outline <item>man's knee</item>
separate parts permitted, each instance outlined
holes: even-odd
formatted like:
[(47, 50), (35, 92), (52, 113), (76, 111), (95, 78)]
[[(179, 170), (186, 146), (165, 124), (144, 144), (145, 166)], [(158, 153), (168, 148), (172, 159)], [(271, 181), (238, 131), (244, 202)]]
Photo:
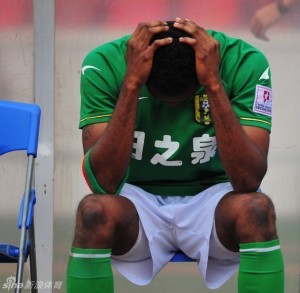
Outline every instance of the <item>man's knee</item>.
[(275, 224), (276, 218), (275, 213), (274, 206), (270, 198), (266, 195), (262, 193), (243, 194), (244, 197), (237, 206), (236, 227), (236, 233), (240, 242), (240, 243), (247, 242), (268, 241), (273, 240), (276, 236), (276, 228)]
[(266, 195), (262, 193), (257, 193), (252, 196), (248, 199), (249, 204), (245, 206), (249, 216), (251, 220), (252, 218), (256, 226), (261, 226), (273, 224), (275, 221), (275, 212), (273, 203), (270, 198)]
[(237, 250), (240, 243), (255, 242), (261, 242), (273, 240), (277, 237), (276, 232), (276, 227), (275, 223), (276, 219), (274, 206), (270, 198), (266, 195), (257, 191), (256, 193), (242, 194), (231, 194), (223, 198), (218, 205), (216, 212), (216, 224), (218, 235), (223, 243), (230, 249)]
[[(77, 212), (76, 221), (75, 235), (73, 243), (74, 246), (89, 248), (97, 247), (104, 248), (109, 247), (122, 251), (123, 247), (127, 248), (126, 241), (129, 241), (128, 247), (130, 247), (137, 237), (139, 220), (135, 206), (127, 198), (116, 195), (99, 195), (91, 194), (84, 197), (79, 204)], [(129, 238), (125, 241), (124, 239)]]
[(91, 194), (84, 197), (79, 204), (76, 217), (76, 222), (75, 235), (73, 243), (73, 246), (76, 246), (86, 248), (102, 248), (111, 247), (113, 243), (114, 234), (115, 234), (117, 213), (116, 208), (114, 211), (113, 205), (108, 203), (114, 200), (106, 195), (99, 195)]
[(91, 231), (97, 229), (98, 226), (107, 223), (108, 220), (107, 217), (103, 203), (103, 199), (98, 195), (91, 194), (86, 196), (81, 200), (81, 201), (78, 206), (77, 215), (77, 224), (81, 225), (85, 230)]

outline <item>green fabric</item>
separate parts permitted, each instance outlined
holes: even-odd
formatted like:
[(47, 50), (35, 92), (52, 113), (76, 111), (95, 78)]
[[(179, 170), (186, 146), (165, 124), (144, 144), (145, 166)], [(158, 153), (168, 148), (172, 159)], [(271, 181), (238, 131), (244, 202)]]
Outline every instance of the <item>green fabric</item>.
[[(110, 258), (111, 250), (109, 249), (83, 249), (72, 247), (71, 251), (72, 253), (86, 255), (91, 256), (91, 258), (87, 258), (78, 256), (70, 256), (68, 265), (67, 274), (67, 293), (81, 293), (85, 292), (94, 293), (114, 293), (114, 286), (112, 269), (111, 264), (111, 256)], [(99, 255), (104, 256), (99, 258)]]
[(279, 244), (279, 240), (272, 240), (274, 241), (243, 244), (240, 244), (240, 265), (238, 279), (238, 293), (284, 293), (284, 266), (282, 254)]
[[(209, 97), (202, 86), (187, 101), (176, 107), (165, 104), (151, 95), (146, 86), (142, 86), (140, 93), (134, 135), (134, 140), (131, 158), (126, 182), (133, 184), (153, 194), (166, 195), (194, 195), (217, 183), (228, 182), (217, 148), (216, 137), (209, 105)], [(220, 73), (226, 93), (241, 125), (259, 127), (271, 131), (272, 119), (271, 115), (271, 74), (268, 62), (264, 55), (257, 49), (242, 40), (232, 38), (220, 32), (208, 31), (213, 37), (219, 41), (221, 58)], [(80, 120), (79, 127), (82, 128), (89, 124), (109, 122), (117, 102), (126, 70), (126, 58), (127, 42), (130, 36), (124, 37), (99, 46), (90, 52), (84, 60), (82, 65), (80, 91), (81, 97)], [(262, 95), (265, 91), (269, 96), (262, 100)]]

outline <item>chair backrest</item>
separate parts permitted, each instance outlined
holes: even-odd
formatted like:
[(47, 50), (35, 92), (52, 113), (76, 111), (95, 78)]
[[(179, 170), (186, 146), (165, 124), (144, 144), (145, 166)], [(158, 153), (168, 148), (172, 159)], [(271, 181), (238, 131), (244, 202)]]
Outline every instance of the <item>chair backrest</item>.
[(27, 150), (27, 154), (36, 157), (37, 155), (38, 138), (40, 121), (40, 115), (41, 111), (39, 106), (35, 104), (31, 104), (13, 101), (0, 100), (0, 155), (13, 151), (18, 150)]
[[(37, 154), (39, 130), (41, 110), (38, 105), (19, 102), (14, 101), (0, 100), (0, 156), (6, 153), (21, 150), (27, 152), (27, 172), (25, 182), (25, 189), (22, 200), (19, 217), (19, 228), (21, 229), (20, 238), (20, 243), (19, 247), (6, 243), (0, 244), (0, 262), (3, 263), (17, 262), (16, 283), (16, 293), (21, 292), (22, 284), (24, 263), (27, 259), (28, 255), (30, 256), (30, 273), (32, 284), (36, 284), (37, 278), (36, 258), (35, 249), (35, 239), (33, 215), (33, 208), (35, 201), (35, 192), (32, 186), (33, 171), (35, 158)], [(33, 293), (38, 291), (32, 288)]]

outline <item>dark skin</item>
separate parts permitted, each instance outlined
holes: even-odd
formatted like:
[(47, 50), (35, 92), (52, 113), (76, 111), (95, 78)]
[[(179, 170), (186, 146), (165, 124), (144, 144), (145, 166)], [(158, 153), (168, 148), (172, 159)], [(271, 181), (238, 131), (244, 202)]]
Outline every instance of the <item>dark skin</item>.
[[(76, 228), (73, 246), (84, 248), (112, 248), (112, 253), (116, 255), (126, 253), (134, 244), (137, 238), (139, 226), (139, 219), (135, 206), (127, 199), (114, 194), (125, 175), (131, 156), (138, 99), (141, 88), (146, 82), (150, 73), (154, 54), (158, 47), (167, 45), (173, 42), (171, 38), (156, 40), (149, 46), (150, 40), (154, 34), (167, 30), (166, 23), (159, 21), (139, 24), (128, 43), (127, 58), (127, 69), (116, 107), (110, 122), (85, 126), (81, 135), (85, 154), (92, 147), (91, 160), (91, 166), (99, 182), (110, 195), (89, 195), (83, 199), (79, 206), (76, 221)], [(205, 88), (210, 100), (210, 107), (213, 117), (219, 153), (227, 175), (233, 187), (234, 191), (224, 196), (218, 205), (215, 212), (215, 220), (218, 237), (224, 246), (233, 251), (238, 251), (240, 243), (267, 241), (277, 238), (275, 224), (275, 214), (273, 205), (270, 199), (262, 193), (256, 192), (267, 170), (267, 158), (269, 146), (269, 133), (261, 128), (241, 126), (226, 95), (219, 73), (220, 58), (219, 49), (219, 43), (202, 28), (192, 21), (176, 18), (174, 26), (192, 35), (179, 40), (194, 48), (196, 60), (196, 70), (199, 82)], [(149, 87), (150, 92), (158, 99), (165, 103), (175, 106), (183, 102), (196, 92), (196, 85), (192, 85), (184, 95), (171, 98), (162, 95)]]

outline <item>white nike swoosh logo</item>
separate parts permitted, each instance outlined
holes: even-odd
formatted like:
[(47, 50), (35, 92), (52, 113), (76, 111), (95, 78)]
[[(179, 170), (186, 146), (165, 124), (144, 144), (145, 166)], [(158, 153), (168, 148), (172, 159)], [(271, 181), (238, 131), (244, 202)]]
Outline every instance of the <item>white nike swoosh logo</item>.
[(82, 75), (84, 75), (86, 70), (89, 69), (94, 69), (100, 71), (102, 70), (94, 66), (88, 65), (85, 66), (83, 66), (81, 70)]
[(139, 100), (150, 98), (148, 97), (139, 97)]
[(259, 80), (263, 80), (261, 79), (268, 80), (270, 78), (269, 73), (269, 66), (263, 73), (260, 77)]

